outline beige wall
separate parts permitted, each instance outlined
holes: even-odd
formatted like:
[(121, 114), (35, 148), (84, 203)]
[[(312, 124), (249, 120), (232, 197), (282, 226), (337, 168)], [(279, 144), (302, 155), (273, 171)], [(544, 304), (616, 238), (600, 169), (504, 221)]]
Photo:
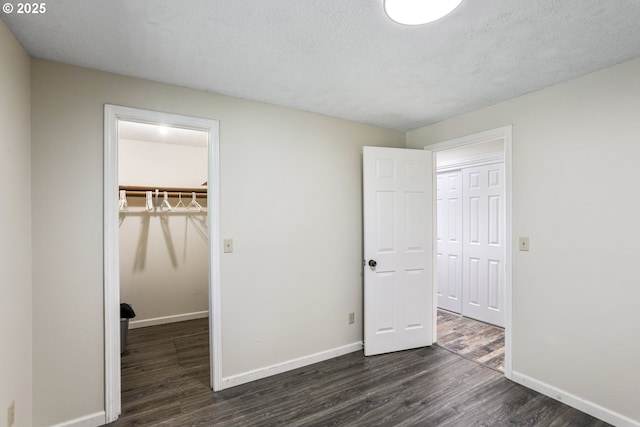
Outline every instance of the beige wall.
[[(168, 213), (146, 212), (143, 206), (132, 206), (128, 212), (120, 214), (119, 238), (120, 258), (120, 300), (132, 305), (136, 314), (135, 318), (131, 320), (130, 327), (140, 327), (185, 320), (197, 317), (206, 317), (208, 309), (208, 231), (206, 225), (207, 212), (194, 213), (185, 211), (173, 211)], [(131, 203), (144, 203), (144, 198), (138, 199), (128, 198)], [(176, 199), (170, 199), (172, 206), (176, 203)]]
[(640, 119), (640, 59), (407, 133), (407, 147), (419, 147), (513, 123), (513, 222), (514, 240), (519, 236), (530, 236), (530, 252), (514, 252), (513, 257), (513, 371), (601, 406), (607, 410), (640, 422), (638, 361), (640, 357), (640, 313), (636, 303), (640, 298), (638, 251), (636, 242), (640, 240), (638, 184), (640, 180)]
[(200, 132), (203, 146), (186, 145), (175, 143), (119, 139), (118, 148), (118, 179), (119, 185), (137, 186), (172, 187), (200, 187), (207, 179), (208, 164), (207, 159), (207, 132)]
[[(108, 103), (220, 120), (221, 130), (221, 237), (234, 239), (234, 253), (222, 255), (223, 376), (229, 376), (360, 341), (362, 337), (361, 149), (363, 145), (405, 146), (404, 134), (334, 118), (34, 59), (32, 64), (34, 287), (34, 424), (40, 427), (104, 410), (103, 381), (102, 177), (103, 165), (103, 104)], [(356, 325), (348, 325), (348, 312), (356, 312)]]
[(30, 59), (1, 20), (0, 21), (0, 192), (3, 205), (0, 209), (0, 291), (0, 426), (4, 427), (7, 422), (7, 409), (15, 401), (15, 426), (29, 426), (32, 422), (32, 304), (31, 253), (31, 200), (30, 115)]

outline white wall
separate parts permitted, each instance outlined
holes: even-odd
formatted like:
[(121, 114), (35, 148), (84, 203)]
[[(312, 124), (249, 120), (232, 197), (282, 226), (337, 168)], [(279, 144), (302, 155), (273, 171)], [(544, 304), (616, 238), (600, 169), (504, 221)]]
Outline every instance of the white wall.
[(207, 179), (207, 162), (206, 133), (202, 132), (205, 146), (182, 145), (163, 142), (156, 142), (119, 139), (118, 156), (118, 179), (120, 185), (137, 186), (180, 187), (200, 187)]
[[(129, 210), (120, 214), (119, 236), (120, 262), (120, 300), (132, 305), (137, 315), (129, 326), (146, 326), (174, 321), (186, 320), (185, 315), (201, 314), (208, 310), (208, 238), (206, 204), (206, 197), (199, 198), (198, 203), (205, 208), (200, 212), (190, 212), (185, 209), (191, 199), (191, 194), (184, 193), (183, 206), (168, 212), (146, 212), (144, 197), (128, 197)], [(180, 145), (176, 143), (137, 141), (120, 139), (118, 145), (118, 175), (120, 185), (168, 187), (200, 187), (207, 179), (207, 153), (206, 142), (207, 134), (202, 132), (205, 146)], [(170, 205), (176, 207), (177, 198), (169, 198)]]
[[(225, 377), (362, 341), (362, 286), (361, 153), (363, 145), (405, 146), (404, 133), (274, 106), (34, 59), (32, 65), (33, 198), (34, 328), (34, 426), (48, 425), (104, 410), (102, 225), (103, 105), (108, 103), (220, 120), (221, 127), (221, 237), (234, 239), (234, 254), (223, 254), (221, 262), (223, 371)], [(68, 194), (80, 201), (70, 209), (61, 194)], [(356, 324), (348, 325), (348, 312), (356, 312)]]
[(15, 401), (15, 426), (30, 426), (32, 422), (32, 292), (31, 265), (31, 202), (30, 111), (30, 59), (0, 19), (0, 100), (0, 193), (3, 205), (0, 209), (0, 292), (0, 426), (6, 426), (9, 406)]
[[(185, 315), (196, 315), (204, 318), (208, 309), (208, 234), (206, 219), (206, 209), (198, 214), (181, 210), (167, 213), (153, 212), (146, 212), (141, 204), (145, 199), (128, 198), (132, 206), (129, 211), (120, 214), (120, 300), (132, 305), (136, 314), (130, 327), (146, 326), (190, 319)], [(176, 203), (176, 199), (170, 199), (172, 206)], [(199, 203), (205, 203), (200, 198)]]
[(640, 240), (638, 184), (640, 180), (640, 119), (640, 60), (633, 60), (562, 84), (410, 132), (407, 136), (407, 146), (415, 148), (513, 123), (513, 221), (514, 241), (519, 236), (530, 236), (530, 252), (514, 252), (513, 283), (513, 374), (530, 380), (530, 385), (555, 387), (562, 392), (587, 401), (589, 405), (620, 422), (640, 422), (638, 362), (640, 358), (640, 313), (636, 303), (640, 298), (638, 251), (636, 242)]

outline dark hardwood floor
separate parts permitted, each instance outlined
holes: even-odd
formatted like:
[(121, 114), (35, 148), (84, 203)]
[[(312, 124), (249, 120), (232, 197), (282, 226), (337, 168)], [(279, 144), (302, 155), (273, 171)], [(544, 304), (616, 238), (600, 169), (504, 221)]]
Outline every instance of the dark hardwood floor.
[(207, 387), (208, 371), (208, 339), (206, 319), (131, 330), (127, 351), (122, 357), (123, 413), (120, 419), (111, 425), (115, 427), (138, 426), (180, 427), (187, 426), (515, 426), (607, 426), (607, 424), (556, 401), (507, 380), (498, 372), (437, 346), (365, 358), (360, 351), (275, 376), (215, 393)]
[(437, 344), (442, 347), (455, 353), (503, 373), (504, 369), (504, 328), (492, 325), (462, 316), (442, 309), (438, 309), (437, 316)]

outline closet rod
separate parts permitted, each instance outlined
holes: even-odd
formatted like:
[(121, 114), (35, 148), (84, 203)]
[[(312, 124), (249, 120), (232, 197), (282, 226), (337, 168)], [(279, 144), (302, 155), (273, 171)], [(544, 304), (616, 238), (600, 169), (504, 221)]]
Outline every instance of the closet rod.
[(180, 193), (182, 193), (182, 197), (186, 199), (190, 198), (192, 193), (196, 192), (196, 197), (207, 197), (207, 188), (201, 188), (203, 187), (196, 188), (164, 187), (136, 186), (119, 186), (119, 190), (126, 190), (127, 197), (146, 197), (146, 191), (151, 191), (155, 196), (155, 190), (158, 189), (162, 197), (163, 192), (167, 191), (169, 197), (178, 197)]

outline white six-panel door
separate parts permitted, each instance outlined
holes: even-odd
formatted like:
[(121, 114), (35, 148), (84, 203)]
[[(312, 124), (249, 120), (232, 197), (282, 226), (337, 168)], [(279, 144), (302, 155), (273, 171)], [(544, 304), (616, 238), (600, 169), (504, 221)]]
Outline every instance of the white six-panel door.
[(437, 173), (437, 191), (436, 195), (437, 213), (437, 265), (438, 269), (437, 296), (437, 305), (441, 308), (458, 313), (462, 313), (462, 248), (463, 238), (462, 227), (463, 223), (462, 216), (462, 171), (457, 171)]
[(504, 163), (463, 168), (459, 170), (437, 173), (437, 252), (438, 268), (437, 301), (438, 307), (489, 323), (504, 326), (505, 240)]
[(505, 204), (504, 199), (505, 189), (504, 163), (483, 166), (464, 168), (462, 172), (463, 178), (463, 237), (464, 241), (463, 252), (463, 315), (500, 326), (504, 326), (505, 265)]
[(364, 350), (366, 356), (432, 345), (434, 336), (433, 247), (433, 161), (431, 151), (370, 147), (363, 147), (363, 202), (364, 224)]

